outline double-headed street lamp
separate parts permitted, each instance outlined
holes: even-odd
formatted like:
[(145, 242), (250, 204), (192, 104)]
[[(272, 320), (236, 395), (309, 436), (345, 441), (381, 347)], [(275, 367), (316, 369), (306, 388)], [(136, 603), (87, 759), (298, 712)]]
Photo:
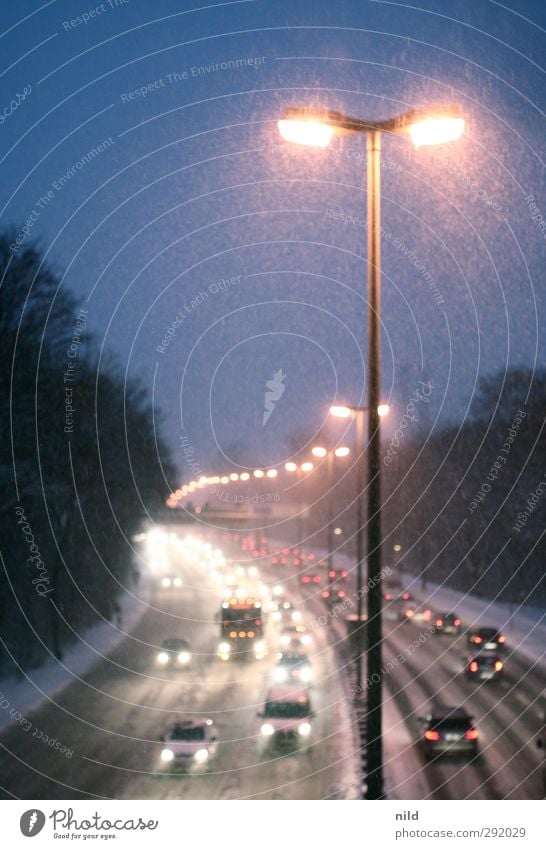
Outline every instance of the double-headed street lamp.
[(342, 446), (332, 449), (328, 449), (322, 446), (314, 446), (312, 449), (313, 456), (327, 460), (328, 506), (327, 535), (327, 566), (329, 574), (333, 567), (332, 559), (333, 539), (332, 541), (333, 523), (333, 475), (335, 458), (340, 458), (348, 456), (350, 452), (349, 448)]
[(381, 712), (382, 708), (381, 615), (382, 598), (381, 583), (381, 519), (379, 406), (380, 402), (380, 162), (381, 136), (383, 132), (407, 135), (417, 147), (448, 142), (460, 138), (464, 128), (464, 121), (457, 107), (447, 106), (424, 111), (414, 110), (384, 121), (365, 121), (333, 111), (304, 108), (288, 108), (278, 124), (279, 132), (287, 141), (319, 147), (327, 147), (333, 136), (365, 132), (367, 140), (368, 211), (367, 220), (368, 260), (368, 410), (369, 432), (368, 461), (368, 520), (367, 524), (369, 589), (368, 594), (368, 674), (369, 684), (367, 692), (368, 726), (368, 760), (367, 799), (383, 798), (382, 741)]

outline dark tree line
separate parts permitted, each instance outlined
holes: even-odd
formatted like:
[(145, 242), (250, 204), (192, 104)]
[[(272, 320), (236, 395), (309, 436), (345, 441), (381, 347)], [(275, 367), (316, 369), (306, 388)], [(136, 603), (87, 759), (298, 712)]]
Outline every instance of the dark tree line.
[(1, 453), (0, 458), (1, 518), (0, 609), (0, 675), (38, 665), (51, 654), (58, 657), (81, 629), (101, 619), (113, 620), (123, 586), (133, 589), (139, 577), (131, 539), (146, 516), (153, 517), (161, 510), (175, 473), (146, 392), (134, 382), (127, 383), (114, 361), (101, 361), (87, 331), (86, 314), (70, 293), (60, 286), (59, 274), (43, 263), (41, 253), (32, 245), (12, 254), (9, 233), (0, 236)]

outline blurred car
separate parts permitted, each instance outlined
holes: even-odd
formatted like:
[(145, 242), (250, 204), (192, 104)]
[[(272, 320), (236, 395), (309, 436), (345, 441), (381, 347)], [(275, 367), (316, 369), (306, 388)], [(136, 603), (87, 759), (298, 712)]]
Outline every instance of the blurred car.
[(192, 657), (189, 645), (185, 639), (179, 638), (170, 638), (162, 641), (160, 649), (156, 656), (156, 664), (163, 668), (187, 668), (191, 662)]
[(287, 651), (278, 654), (277, 664), (273, 671), (273, 678), (276, 683), (281, 684), (290, 683), (309, 684), (312, 679), (312, 669), (307, 655), (300, 653)]
[(314, 715), (311, 709), (309, 693), (305, 687), (279, 686), (270, 689), (267, 694), (264, 709), (258, 716), (264, 720), (261, 726), (260, 734), (264, 742), (280, 745), (285, 744), (297, 744), (308, 739), (312, 731), (312, 720)]
[(498, 651), (503, 649), (505, 645), (505, 637), (497, 628), (491, 627), (481, 627), (476, 629), (471, 630), (468, 635), (468, 642), (474, 646), (488, 650), (494, 650)]
[(196, 720), (180, 721), (173, 724), (159, 740), (164, 744), (160, 754), (160, 766), (165, 769), (179, 766), (203, 768), (215, 755), (217, 750), (217, 733), (212, 719), (198, 719)]
[(287, 625), (301, 621), (302, 617), (301, 611), (297, 610), (290, 601), (285, 600), (278, 602), (276, 608), (271, 617), (273, 621), (286, 624)]
[(283, 649), (293, 649), (295, 650), (304, 649), (310, 646), (312, 642), (311, 636), (307, 631), (305, 625), (301, 624), (283, 627), (280, 638), (280, 642)]
[(401, 621), (410, 621), (416, 624), (427, 624), (433, 621), (433, 611), (426, 605), (417, 605), (411, 601), (405, 601), (400, 605), (399, 612), (399, 617)]
[(478, 750), (478, 732), (473, 724), (472, 719), (463, 708), (447, 707), (434, 709), (429, 714), (419, 719), (423, 726), (422, 741), (425, 757), (430, 758), (437, 754), (461, 754), (476, 755)]
[(462, 625), (461, 620), (456, 613), (449, 613), (437, 614), (434, 622), (437, 635), (438, 634), (448, 634), (459, 635), (461, 630)]
[(165, 575), (159, 580), (159, 584), (162, 589), (171, 589), (175, 588), (177, 589), (183, 587), (183, 579), (178, 575)]
[(384, 600), (390, 602), (410, 602), (414, 601), (413, 595), (408, 591), (390, 590), (386, 590), (384, 594)]
[(469, 679), (484, 681), (490, 681), (502, 677), (504, 669), (504, 665), (497, 652), (488, 650), (483, 650), (469, 656), (466, 663), (466, 674)]

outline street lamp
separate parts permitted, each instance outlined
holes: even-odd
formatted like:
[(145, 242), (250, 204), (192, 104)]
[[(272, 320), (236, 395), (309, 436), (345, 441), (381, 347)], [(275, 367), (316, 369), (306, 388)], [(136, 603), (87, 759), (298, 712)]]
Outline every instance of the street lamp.
[(333, 569), (332, 556), (333, 542), (332, 538), (333, 512), (333, 479), (334, 461), (336, 457), (339, 458), (348, 456), (351, 450), (347, 447), (341, 446), (334, 449), (328, 449), (322, 446), (316, 446), (312, 448), (312, 453), (315, 457), (327, 459), (327, 473), (329, 494), (328, 501), (327, 547), (327, 563), (328, 573)]
[(368, 411), (369, 433), (368, 464), (368, 574), (371, 579), (368, 594), (368, 677), (369, 681), (367, 702), (368, 716), (368, 766), (367, 799), (383, 798), (382, 741), (381, 714), (382, 709), (381, 614), (382, 599), (381, 572), (380, 417), (379, 413), (380, 381), (380, 158), (382, 132), (407, 135), (417, 147), (454, 141), (460, 137), (464, 128), (464, 121), (458, 108), (453, 106), (441, 106), (425, 111), (413, 110), (383, 121), (365, 121), (330, 110), (306, 108), (288, 108), (278, 126), (282, 138), (298, 144), (326, 147), (335, 135), (366, 133), (367, 142), (368, 211), (367, 222), (368, 257)]

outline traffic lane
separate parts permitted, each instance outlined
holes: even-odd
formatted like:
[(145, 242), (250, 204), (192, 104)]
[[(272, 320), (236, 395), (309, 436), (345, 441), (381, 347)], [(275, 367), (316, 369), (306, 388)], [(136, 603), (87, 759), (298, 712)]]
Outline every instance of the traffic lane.
[[(88, 762), (81, 762), (84, 756), (114, 749), (130, 748), (136, 744), (131, 738), (141, 728), (161, 724), (176, 705), (176, 676), (171, 684), (163, 672), (157, 673), (153, 667), (154, 648), (166, 635), (164, 611), (169, 611), (169, 628), (173, 621), (179, 621), (180, 599), (167, 594), (159, 595), (157, 606), (150, 606), (133, 635), (129, 636), (109, 657), (99, 662), (81, 682), (77, 680), (54, 701), (29, 714), (34, 729), (51, 738), (56, 738), (74, 754), (68, 759), (19, 726), (10, 726), (0, 737), (0, 766), (5, 798), (11, 793), (20, 798), (85, 798), (89, 795), (108, 796), (106, 775)], [(210, 652), (211, 626), (209, 635), (202, 628), (192, 630), (200, 646)], [(200, 608), (200, 593), (192, 591), (187, 593), (193, 610)], [(148, 725), (143, 718), (149, 713), (154, 717)], [(179, 623), (176, 634), (180, 634), (182, 627)], [(198, 676), (194, 687), (199, 688)], [(201, 616), (210, 615), (203, 610)]]
[[(185, 794), (188, 798), (220, 798), (261, 796), (265, 798), (320, 798), (332, 792), (331, 759), (325, 756), (326, 747), (317, 742), (304, 766), (296, 758), (258, 761), (253, 754), (255, 742), (252, 736), (258, 725), (256, 706), (261, 706), (266, 683), (257, 668), (241, 682), (239, 669), (235, 675), (231, 664), (219, 666), (209, 653), (217, 641), (217, 623), (209, 623), (210, 612), (199, 612), (199, 597), (193, 598), (192, 611), (203, 619), (201, 626), (192, 625), (193, 644), (200, 644), (203, 650), (192, 670), (171, 676), (167, 673), (143, 672), (150, 656), (141, 647), (158, 645), (165, 634), (165, 613), (169, 620), (178, 618), (181, 599), (172, 593), (161, 593), (133, 638), (123, 644), (110, 660), (102, 662), (87, 679), (85, 685), (76, 684), (67, 689), (59, 701), (64, 709), (49, 705), (37, 713), (35, 720), (42, 728), (62, 728), (62, 739), (76, 748), (72, 761), (44, 761), (42, 752), (28, 739), (3, 739), (6, 747), (15, 751), (2, 766), (10, 791), (19, 798), (39, 798), (140, 797), (140, 793), (127, 793), (127, 784), (143, 771), (155, 769), (158, 747), (157, 739), (172, 714), (221, 712), (221, 734), (230, 733), (218, 777), (186, 783)], [(159, 799), (180, 793), (180, 782), (159, 781), (155, 779), (146, 796)], [(326, 737), (331, 721), (327, 710), (322, 711), (319, 698), (318, 737)], [(242, 754), (249, 767), (243, 771), (240, 767)], [(235, 707), (227, 712), (223, 708), (226, 704)]]
[[(312, 706), (316, 714), (310, 745), (288, 753), (263, 749), (259, 730), (263, 721), (257, 714), (262, 710), (266, 692), (271, 684), (277, 646), (273, 645), (268, 658), (260, 662), (245, 664), (217, 662), (216, 667), (210, 667), (203, 712), (217, 723), (220, 741), (217, 758), (211, 763), (209, 774), (133, 775), (132, 781), (123, 789), (123, 798), (151, 798), (156, 797), (158, 780), (161, 785), (162, 798), (256, 798), (281, 799), (356, 798), (355, 789), (339, 778), (343, 771), (339, 761), (342, 756), (345, 731), (340, 725), (340, 681), (332, 674), (333, 656), (327, 644), (327, 634), (320, 634), (316, 636), (317, 644), (311, 656), (317, 682), (311, 689)], [(148, 752), (148, 763), (157, 764), (158, 750)], [(141, 770), (150, 769), (142, 763)]]
[[(420, 686), (422, 701), (415, 713), (423, 713), (431, 702), (463, 706), (474, 717), (479, 729), (481, 754), (476, 766), (486, 768), (480, 782), (472, 791), (480, 797), (483, 792), (493, 794), (491, 798), (505, 798), (518, 792), (517, 798), (534, 798), (537, 791), (535, 773), (539, 763), (535, 742), (540, 722), (537, 699), (530, 701), (524, 706), (516, 707), (514, 697), (518, 685), (510, 685), (508, 681), (477, 685), (461, 673), (462, 661), (457, 644), (438, 636), (430, 636), (406, 661), (394, 677), (398, 685), (405, 673), (411, 679), (406, 682), (414, 694), (416, 685)], [(409, 624), (390, 633), (385, 642), (397, 656), (406, 657), (407, 645), (424, 630)], [(469, 793), (470, 785), (465, 783), (465, 791)]]

